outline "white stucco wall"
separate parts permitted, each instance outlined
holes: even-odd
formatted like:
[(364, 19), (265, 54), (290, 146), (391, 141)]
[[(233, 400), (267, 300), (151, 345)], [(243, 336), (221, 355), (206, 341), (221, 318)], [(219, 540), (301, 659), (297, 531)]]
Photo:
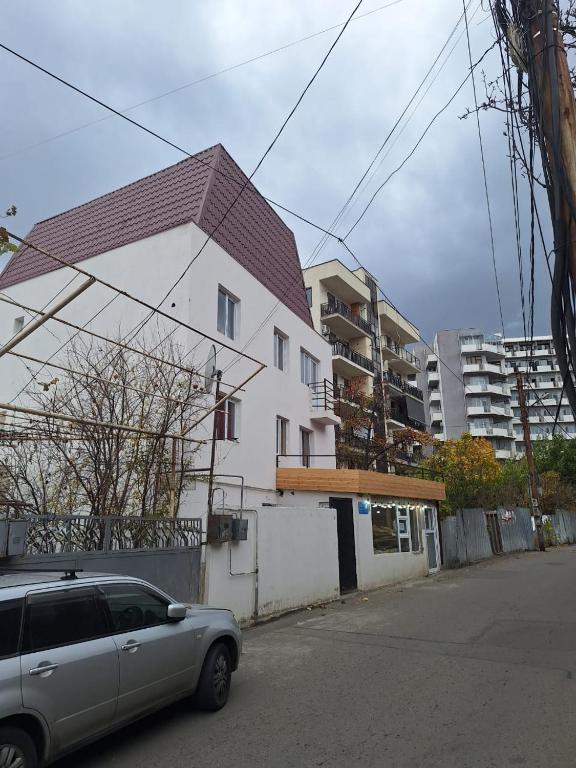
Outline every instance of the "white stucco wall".
[(246, 621), (254, 617), (257, 591), (258, 617), (262, 618), (300, 607), (333, 599), (339, 596), (338, 553), (335, 511), (331, 509), (271, 507), (246, 512), (249, 528), (248, 540), (207, 547), (206, 603), (233, 610), (238, 620)]
[[(421, 532), (421, 538), (424, 548), (422, 553), (374, 553), (371, 514), (359, 514), (358, 502), (362, 499), (368, 499), (370, 497), (356, 494), (328, 493), (307, 493), (295, 492), (293, 495), (287, 491), (280, 500), (281, 504), (299, 506), (304, 504), (315, 505), (328, 502), (330, 498), (343, 498), (352, 499), (353, 508), (356, 562), (358, 589), (366, 590), (428, 575), (428, 563), (425, 540)], [(326, 511), (319, 507), (318, 511)]]
[[(332, 379), (331, 349), (322, 337), (300, 319), (216, 243), (210, 242), (162, 308), (169, 313), (240, 351), (248, 343), (247, 353), (269, 366), (239, 393), (239, 442), (219, 442), (217, 446), (216, 471), (245, 476), (247, 506), (275, 500), (275, 435), (277, 414), (289, 420), (288, 453), (299, 453), (299, 426), (313, 431), (311, 453), (334, 454), (334, 428), (313, 422), (309, 389), (300, 382), (300, 347), (304, 348), (320, 361), (319, 378)], [(81, 262), (80, 267), (155, 305), (182, 273), (207, 237), (195, 224), (186, 224)], [(34, 308), (42, 308), (71, 279), (73, 271), (63, 268), (8, 288), (3, 293)], [(124, 298), (119, 298), (88, 326), (101, 334), (116, 337), (130, 329), (146, 316), (147, 310)], [(71, 332), (51, 321), (22, 343), (17, 350), (46, 360)], [(61, 312), (62, 317), (82, 326), (115, 293), (96, 284)], [(217, 332), (217, 297), (219, 284), (240, 300), (237, 338), (231, 340)], [(0, 403), (10, 400), (30, 376), (23, 363), (10, 355), (0, 359)], [(226, 371), (222, 380), (235, 385), (255, 370), (255, 363), (237, 358), (233, 352), (219, 348), (216, 366)], [(181, 330), (174, 336), (191, 350), (191, 364), (202, 372), (212, 344), (194, 332)], [(201, 482), (188, 493), (180, 514), (188, 516), (204, 515), (206, 506), (206, 488)], [(273, 334), (275, 326), (288, 337), (288, 364), (286, 372), (275, 369), (273, 362)], [(12, 337), (14, 318), (26, 313), (0, 302), (0, 342)], [(221, 479), (216, 482), (226, 491), (226, 505), (238, 505), (240, 500), (236, 481)], [(196, 430), (195, 438), (204, 439), (211, 437), (212, 417)], [(169, 322), (155, 319), (147, 325), (150, 332), (156, 328), (165, 332), (175, 326)], [(48, 368), (38, 378), (42, 381), (58, 376), (65, 387), (65, 374)], [(209, 446), (196, 457), (196, 466), (209, 466)], [(334, 467), (334, 458), (313, 459), (313, 466)], [(298, 464), (298, 459), (284, 459), (284, 466)], [(258, 333), (259, 327), (273, 309), (274, 313)]]

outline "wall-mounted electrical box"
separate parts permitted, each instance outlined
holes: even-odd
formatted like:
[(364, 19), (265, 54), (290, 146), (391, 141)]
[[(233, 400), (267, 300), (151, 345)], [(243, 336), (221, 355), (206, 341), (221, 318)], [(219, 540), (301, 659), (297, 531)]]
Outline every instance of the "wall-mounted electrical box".
[(232, 533), (232, 540), (237, 541), (246, 541), (248, 537), (248, 519), (244, 518), (242, 519), (238, 518), (234, 518), (233, 522)]
[(27, 521), (0, 521), (0, 557), (24, 555), (26, 551), (26, 545)]
[(232, 515), (208, 514), (207, 533), (207, 544), (220, 544), (232, 540), (233, 536), (233, 529), (234, 519)]

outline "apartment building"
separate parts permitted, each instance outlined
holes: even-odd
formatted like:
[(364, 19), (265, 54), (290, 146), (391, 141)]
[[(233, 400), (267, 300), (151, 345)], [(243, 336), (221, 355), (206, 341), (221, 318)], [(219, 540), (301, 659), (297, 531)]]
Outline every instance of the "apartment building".
[(505, 349), (501, 337), (487, 335), (477, 328), (439, 331), (434, 337), (432, 353), (425, 345), (418, 346), (414, 352), (425, 362), (417, 377), (420, 388), (425, 392), (424, 405), (426, 422), (430, 427), (430, 431), (439, 439), (458, 438), (464, 432), (488, 439), (494, 449), (497, 458), (506, 459), (515, 455), (515, 438), (508, 373), (505, 363)]
[(516, 378), (514, 371), (516, 365), (523, 375), (531, 438), (534, 441), (551, 438), (557, 410), (560, 407), (556, 432), (566, 437), (576, 435), (576, 424), (567, 398), (562, 392), (562, 380), (551, 334), (532, 338), (510, 337), (503, 340), (505, 351), (505, 362), (511, 396), (516, 447), (517, 453), (525, 453), (525, 446), (522, 426), (520, 419)]
[[(331, 395), (345, 408), (348, 394), (352, 390), (373, 394), (375, 381), (382, 379), (385, 396), (385, 426), (388, 437), (394, 431), (408, 426), (419, 430), (425, 428), (423, 394), (416, 384), (416, 376), (420, 369), (419, 359), (406, 347), (419, 339), (418, 329), (387, 302), (378, 298), (378, 285), (375, 277), (362, 268), (352, 271), (336, 258), (304, 270), (304, 281), (314, 327), (332, 346), (332, 380)], [(351, 433), (337, 432), (337, 439), (358, 444), (362, 439), (361, 429)]]

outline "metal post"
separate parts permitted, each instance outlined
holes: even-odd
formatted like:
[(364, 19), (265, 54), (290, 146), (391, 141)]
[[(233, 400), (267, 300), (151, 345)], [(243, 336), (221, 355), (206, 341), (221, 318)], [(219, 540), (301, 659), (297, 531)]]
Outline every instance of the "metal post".
[[(208, 515), (212, 514), (213, 506), (213, 498), (214, 470), (216, 450), (216, 441), (218, 421), (218, 410), (214, 410), (214, 414), (212, 436), (211, 454), (209, 474), (208, 493)], [(222, 376), (222, 371), (218, 370), (216, 373), (216, 386), (215, 401), (218, 407), (220, 395), (220, 384)]]
[(540, 551), (545, 551), (545, 544), (543, 532), (542, 518), (539, 506), (539, 497), (537, 476), (534, 462), (528, 417), (525, 396), (523, 380), (517, 365), (514, 368), (516, 378), (521, 421), (522, 421), (524, 439), (530, 482), (530, 493), (532, 505), (532, 512), (534, 517), (536, 528), (538, 544)]
[(172, 438), (171, 467), (170, 490), (170, 516), (175, 519), (176, 516), (176, 446), (176, 439)]

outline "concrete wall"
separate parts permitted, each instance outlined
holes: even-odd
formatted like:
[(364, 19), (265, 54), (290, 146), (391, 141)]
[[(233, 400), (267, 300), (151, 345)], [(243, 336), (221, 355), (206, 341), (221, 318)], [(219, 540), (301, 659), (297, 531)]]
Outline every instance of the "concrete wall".
[(462, 363), (459, 336), (459, 331), (454, 331), (441, 331), (437, 334), (438, 354), (438, 367), (440, 374), (440, 388), (442, 404), (444, 433), (447, 438), (459, 438), (462, 432), (466, 431), (467, 419), (463, 385), (461, 380), (448, 370), (447, 366), (462, 378)]
[(207, 546), (205, 602), (233, 610), (238, 620), (246, 622), (255, 617), (262, 618), (300, 607), (333, 599), (339, 595), (338, 554), (335, 510), (323, 508), (301, 508), (265, 507), (245, 513), (248, 520), (248, 541)]

